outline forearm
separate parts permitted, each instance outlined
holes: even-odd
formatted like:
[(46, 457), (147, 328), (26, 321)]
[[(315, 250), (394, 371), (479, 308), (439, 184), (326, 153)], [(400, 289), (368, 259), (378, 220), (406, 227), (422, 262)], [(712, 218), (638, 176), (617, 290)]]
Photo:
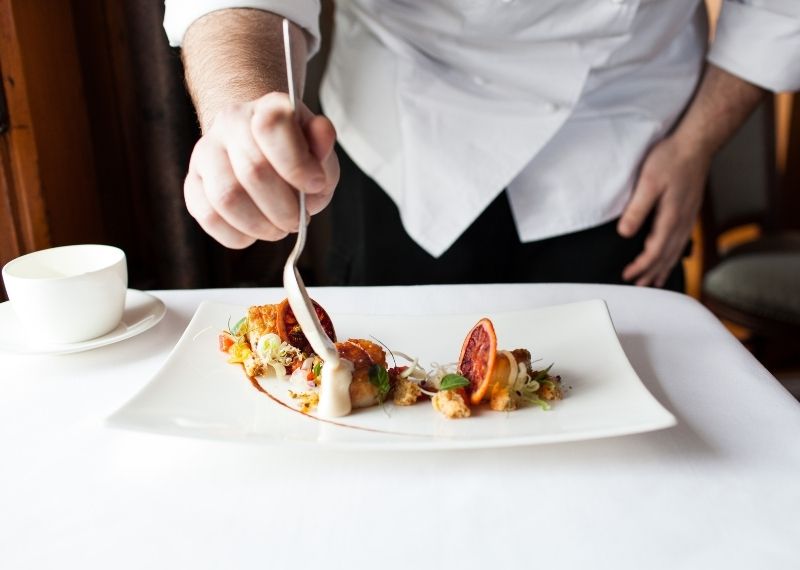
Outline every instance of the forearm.
[[(182, 47), (182, 54), (188, 88), (194, 102), (203, 132), (207, 131), (221, 109), (231, 104), (255, 100), (268, 92), (277, 91), (287, 92), (281, 17), (265, 11), (249, 9), (229, 9), (210, 13), (197, 21), (187, 30)], [(300, 95), (304, 81), (307, 47), (303, 32), (292, 24), (291, 29), (295, 84)]]
[(765, 91), (761, 88), (735, 76), (712, 64), (708, 64), (703, 75), (700, 85), (693, 99), (675, 131), (674, 138), (679, 141), (683, 147), (691, 152), (710, 157), (732, 136), (762, 99)]

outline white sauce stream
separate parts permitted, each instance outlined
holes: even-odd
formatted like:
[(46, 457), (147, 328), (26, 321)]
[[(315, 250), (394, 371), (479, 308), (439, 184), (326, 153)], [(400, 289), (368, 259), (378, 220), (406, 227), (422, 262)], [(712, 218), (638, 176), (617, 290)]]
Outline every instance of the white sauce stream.
[(317, 408), (318, 416), (328, 418), (345, 416), (349, 414), (352, 408), (349, 389), (352, 378), (353, 366), (350, 361), (342, 359), (324, 361), (321, 373), (319, 402)]

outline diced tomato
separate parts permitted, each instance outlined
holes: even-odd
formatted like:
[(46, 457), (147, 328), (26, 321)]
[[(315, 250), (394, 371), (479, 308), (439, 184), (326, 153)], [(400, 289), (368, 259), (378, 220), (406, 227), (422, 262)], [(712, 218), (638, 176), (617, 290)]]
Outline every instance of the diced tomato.
[(223, 332), (218, 336), (219, 344), (219, 350), (222, 352), (228, 352), (231, 346), (235, 343), (235, 339), (227, 332)]
[(388, 373), (390, 377), (390, 378), (394, 379), (400, 375), (403, 372), (408, 369), (408, 366), (400, 366), (398, 367), (393, 367), (388, 369)]

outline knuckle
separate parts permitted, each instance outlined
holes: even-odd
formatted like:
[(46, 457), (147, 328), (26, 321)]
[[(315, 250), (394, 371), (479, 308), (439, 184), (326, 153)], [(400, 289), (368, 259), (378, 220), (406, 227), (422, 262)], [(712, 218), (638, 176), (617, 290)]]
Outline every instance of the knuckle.
[(196, 210), (190, 213), (204, 229), (210, 229), (219, 225), (221, 219), (217, 213), (210, 209), (203, 209), (201, 210)]
[(264, 184), (269, 179), (270, 167), (266, 160), (247, 160), (242, 163), (240, 177), (246, 186), (259, 186)]
[(245, 103), (233, 103), (220, 110), (214, 118), (210, 129), (206, 137), (211, 136), (219, 139), (223, 139), (237, 131), (240, 124), (246, 124), (246, 120), (249, 115), (249, 111)]
[(272, 100), (265, 100), (268, 95), (260, 101), (251, 119), (251, 126), (253, 130), (260, 131), (268, 131), (285, 124), (292, 119), (293, 114), (288, 103), (284, 104), (280, 104)]
[(238, 183), (231, 181), (223, 183), (216, 187), (213, 194), (216, 205), (225, 210), (229, 210), (235, 207), (242, 199), (242, 190)]
[(233, 122), (236, 115), (237, 114), (235, 105), (231, 105), (226, 107), (219, 111), (214, 121), (214, 127), (219, 128), (224, 127), (228, 125)]
[(192, 166), (196, 166), (198, 161), (202, 162), (203, 158), (209, 150), (210, 145), (209, 140), (209, 135), (205, 134), (199, 138), (194, 147), (191, 154), (190, 163), (190, 169)]
[(273, 108), (278, 107), (289, 108), (290, 106), (289, 94), (278, 91), (273, 91), (262, 96), (258, 101), (258, 106), (262, 108)]

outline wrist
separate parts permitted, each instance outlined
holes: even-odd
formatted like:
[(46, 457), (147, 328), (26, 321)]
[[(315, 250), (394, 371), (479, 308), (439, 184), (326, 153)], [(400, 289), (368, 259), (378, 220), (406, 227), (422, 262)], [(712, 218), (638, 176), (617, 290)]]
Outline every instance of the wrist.
[(697, 132), (693, 132), (679, 128), (670, 136), (678, 153), (687, 160), (706, 162), (710, 162), (712, 157), (719, 148), (719, 144), (709, 137)]

